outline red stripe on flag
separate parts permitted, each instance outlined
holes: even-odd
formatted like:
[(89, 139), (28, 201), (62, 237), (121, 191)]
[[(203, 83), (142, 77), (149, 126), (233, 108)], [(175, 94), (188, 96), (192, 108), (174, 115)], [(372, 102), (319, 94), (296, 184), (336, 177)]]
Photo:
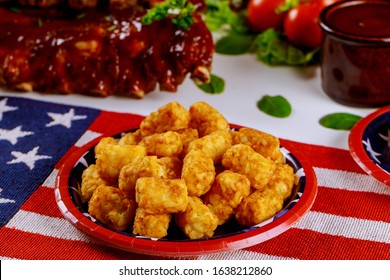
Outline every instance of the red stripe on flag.
[(121, 113), (102, 111), (98, 118), (93, 122), (89, 128), (89, 130), (102, 133), (106, 135), (111, 135), (115, 133), (124, 131), (130, 129), (134, 129), (139, 127), (140, 123), (144, 118), (143, 116), (127, 113)]
[(60, 211), (55, 200), (54, 190), (51, 188), (40, 186), (29, 198), (26, 202), (22, 205), (21, 210), (23, 210), (37, 213), (42, 215), (54, 217), (63, 218), (63, 216)]
[(347, 190), (319, 187), (316, 199), (311, 209), (313, 211), (322, 212), (347, 217), (354, 217), (354, 218), (385, 222), (390, 223), (389, 206), (390, 197), (388, 196), (367, 192), (347, 191)]
[(349, 151), (340, 149), (308, 144), (300, 143), (292, 141), (286, 140), (282, 140), (289, 144), (293, 149), (299, 152), (304, 158), (310, 162), (313, 166), (322, 168), (335, 169), (352, 172), (361, 173), (365, 173), (357, 164), (351, 156)]
[(293, 228), (280, 235), (270, 240), (249, 248), (246, 250), (254, 252), (282, 257), (309, 260), (386, 260), (390, 259), (390, 244), (362, 240), (324, 234), (308, 230), (304, 230)]
[(81, 241), (75, 241), (55, 238), (32, 233), (28, 233), (18, 230), (3, 227), (0, 230), (1, 241), (0, 252), (0, 256), (6, 256), (10, 258), (38, 260), (50, 259), (92, 260), (99, 259), (104, 260), (127, 259), (156, 259), (156, 257), (131, 253), (111, 248), (107, 249), (108, 247), (103, 244), (95, 243), (89, 243)]

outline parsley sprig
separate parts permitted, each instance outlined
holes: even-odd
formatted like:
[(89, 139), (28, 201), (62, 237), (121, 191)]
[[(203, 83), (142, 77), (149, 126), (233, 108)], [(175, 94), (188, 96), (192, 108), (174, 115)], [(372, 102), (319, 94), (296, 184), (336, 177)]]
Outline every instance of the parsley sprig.
[(183, 29), (188, 29), (194, 21), (192, 15), (196, 10), (193, 4), (188, 2), (185, 0), (167, 0), (155, 6), (148, 11), (142, 18), (142, 23), (146, 25), (152, 24), (153, 22), (158, 21), (165, 18), (171, 18), (172, 22), (180, 28)]

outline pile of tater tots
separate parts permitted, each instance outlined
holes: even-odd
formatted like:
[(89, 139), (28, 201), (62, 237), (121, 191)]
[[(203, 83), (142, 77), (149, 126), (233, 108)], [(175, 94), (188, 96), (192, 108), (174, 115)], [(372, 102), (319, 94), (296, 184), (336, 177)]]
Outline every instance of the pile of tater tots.
[(141, 123), (139, 129), (125, 134), (121, 138), (103, 137), (94, 148), (96, 163), (89, 166), (82, 174), (81, 191), (83, 199), (87, 202), (90, 215), (110, 228), (152, 238), (164, 238), (168, 233), (169, 226), (173, 221), (189, 239), (198, 239), (212, 237), (217, 227), (232, 218), (245, 227), (253, 226), (273, 216), (282, 209), (285, 201), (290, 197), (294, 184), (294, 172), (292, 167), (284, 162), (284, 157), (280, 149), (279, 139), (269, 134), (249, 128), (232, 130), (228, 122), (220, 112), (205, 102), (196, 102), (187, 109), (175, 101), (165, 105), (145, 118)]

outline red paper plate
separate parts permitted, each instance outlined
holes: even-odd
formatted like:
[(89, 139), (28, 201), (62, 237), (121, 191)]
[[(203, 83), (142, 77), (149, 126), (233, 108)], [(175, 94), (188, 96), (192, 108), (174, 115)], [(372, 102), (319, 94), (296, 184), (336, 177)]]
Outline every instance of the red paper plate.
[[(82, 171), (89, 165), (95, 162), (93, 147), (100, 141), (100, 137), (79, 149), (65, 159), (57, 177), (55, 193), (57, 203), (64, 217), (81, 231), (103, 242), (109, 246), (132, 252), (151, 255), (166, 256), (192, 256), (222, 252), (245, 248), (268, 240), (284, 232), (292, 226), (311, 208), (317, 193), (317, 180), (313, 169), (309, 163), (294, 152), (281, 140), (281, 148), (287, 163), (293, 167), (296, 174), (296, 183), (291, 198), (287, 202), (284, 208), (272, 218), (258, 225), (248, 228), (242, 227), (233, 219), (218, 228), (212, 238), (193, 240), (186, 238), (182, 232), (174, 226), (170, 226), (167, 238), (157, 239), (134, 235), (130, 232), (113, 230), (100, 223), (88, 214), (86, 205), (82, 203), (79, 192)], [(119, 137), (119, 134), (113, 137)]]
[(375, 111), (359, 121), (351, 130), (348, 141), (351, 155), (358, 164), (365, 172), (390, 187), (390, 106), (387, 106)]

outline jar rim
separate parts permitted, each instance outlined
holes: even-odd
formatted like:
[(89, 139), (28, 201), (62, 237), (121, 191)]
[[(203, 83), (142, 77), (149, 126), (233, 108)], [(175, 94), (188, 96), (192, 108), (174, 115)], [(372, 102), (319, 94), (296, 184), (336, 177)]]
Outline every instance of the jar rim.
[(390, 1), (382, 0), (369, 0), (371, 1), (363, 0), (349, 0), (343, 1), (336, 2), (324, 8), (321, 12), (319, 18), (319, 24), (322, 30), (329, 35), (338, 39), (342, 41), (349, 42), (357, 44), (361, 44), (390, 45), (390, 36), (370, 36), (358, 35), (342, 31), (330, 23), (328, 19), (331, 14), (336, 11), (342, 8), (361, 5), (363, 4), (376, 5), (382, 5), (390, 8)]

